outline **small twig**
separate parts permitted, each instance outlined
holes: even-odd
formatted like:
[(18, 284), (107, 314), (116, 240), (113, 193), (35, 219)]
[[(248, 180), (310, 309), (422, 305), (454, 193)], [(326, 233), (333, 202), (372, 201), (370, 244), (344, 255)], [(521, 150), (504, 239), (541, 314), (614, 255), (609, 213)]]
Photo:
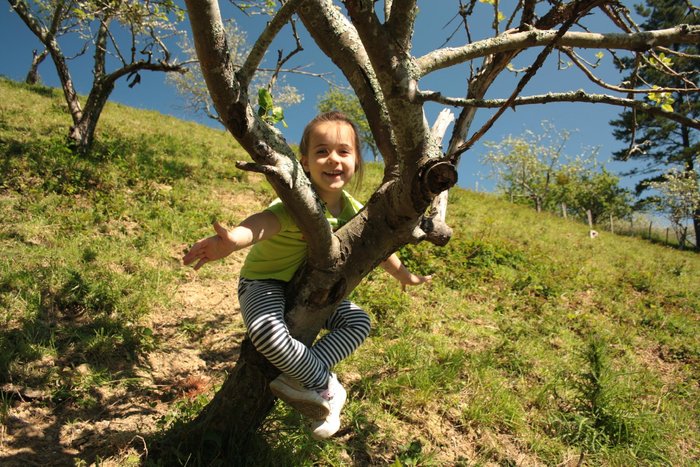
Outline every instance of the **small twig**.
[[(520, 81), (510, 96), (489, 120), (467, 141), (461, 144), (455, 151), (453, 155), (455, 159), (472, 147), (474, 143), (480, 139), (493, 125), (495, 122), (515, 100), (525, 86), (536, 73), (542, 65), (553, 49), (558, 40), (568, 31), (577, 19), (578, 13), (575, 12), (562, 26), (547, 45), (540, 53), (525, 75)], [(579, 9), (576, 6), (575, 10)]]
[(295, 55), (300, 52), (304, 50), (296, 28), (296, 23), (293, 18), (290, 22), (292, 30), (292, 35), (295, 41), (296, 48), (284, 57), (282, 57), (283, 50), (278, 50), (278, 58), (277, 63), (272, 76), (269, 83), (267, 87), (270, 92), (272, 89), (284, 64), (288, 61)]

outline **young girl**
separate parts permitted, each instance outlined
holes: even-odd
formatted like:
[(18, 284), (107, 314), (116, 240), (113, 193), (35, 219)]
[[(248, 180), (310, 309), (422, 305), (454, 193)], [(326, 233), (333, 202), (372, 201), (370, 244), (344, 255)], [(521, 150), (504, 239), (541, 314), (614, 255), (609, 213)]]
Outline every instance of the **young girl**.
[[(331, 437), (340, 428), (340, 413), (346, 399), (346, 392), (330, 369), (353, 352), (369, 334), (370, 324), (368, 315), (353, 303), (345, 299), (323, 326), (330, 331), (309, 348), (291, 336), (284, 320), (285, 300), (284, 288), (306, 256), (306, 242), (280, 200), (276, 200), (266, 209), (249, 217), (229, 231), (215, 221), (213, 225), (216, 235), (197, 241), (183, 259), (185, 265), (194, 264), (195, 271), (207, 262), (223, 258), (235, 251), (252, 246), (241, 269), (238, 292), (241, 311), (248, 334), (255, 348), (281, 371), (281, 375), (270, 383), (271, 391), (311, 420), (313, 438), (320, 439)], [(340, 112), (329, 112), (317, 116), (305, 127), (300, 145), (301, 163), (315, 190), (326, 206), (326, 218), (334, 230), (349, 221), (363, 206), (344, 190), (355, 175), (362, 176), (362, 161), (358, 132), (353, 122)], [(391, 255), (381, 266), (404, 285), (419, 285), (430, 280), (430, 276), (414, 275), (404, 267), (396, 255)]]

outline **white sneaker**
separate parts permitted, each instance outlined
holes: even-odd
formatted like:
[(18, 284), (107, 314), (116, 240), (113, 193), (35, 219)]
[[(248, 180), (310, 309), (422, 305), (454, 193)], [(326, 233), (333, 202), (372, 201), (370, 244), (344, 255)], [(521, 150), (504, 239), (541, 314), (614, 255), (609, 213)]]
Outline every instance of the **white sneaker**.
[(331, 406), (328, 400), (322, 396), (327, 390), (321, 392), (304, 388), (300, 383), (285, 374), (281, 374), (269, 384), (272, 393), (287, 403), (298, 411), (303, 415), (314, 420), (327, 418), (331, 412)]
[(340, 429), (340, 415), (347, 398), (347, 392), (337, 379), (336, 375), (332, 373), (329, 379), (328, 389), (320, 394), (330, 405), (330, 413), (324, 418), (319, 418), (314, 420), (309, 424), (312, 432), (312, 437), (317, 440), (326, 439), (334, 435)]

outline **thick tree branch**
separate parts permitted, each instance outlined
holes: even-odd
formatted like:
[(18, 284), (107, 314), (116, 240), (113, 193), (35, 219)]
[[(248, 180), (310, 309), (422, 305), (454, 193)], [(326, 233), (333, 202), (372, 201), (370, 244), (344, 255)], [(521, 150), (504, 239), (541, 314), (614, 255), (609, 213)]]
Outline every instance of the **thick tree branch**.
[(109, 29), (108, 26), (109, 19), (100, 22), (95, 43), (95, 50), (93, 68), (93, 75), (95, 80), (101, 80), (105, 72), (105, 66), (107, 43), (107, 38)]
[(411, 42), (418, 9), (416, 5), (416, 0), (397, 0), (390, 5), (391, 11), (388, 21), (386, 23), (386, 29), (396, 48), (407, 55), (411, 49)]
[(345, 0), (344, 2), (351, 20), (364, 47), (385, 96), (391, 92), (390, 84), (394, 82), (394, 70), (391, 65), (393, 56), (395, 58), (394, 38), (389, 35), (375, 14), (373, 2), (368, 0)]
[[(374, 11), (373, 2), (366, 0), (345, 0), (345, 4), (352, 22), (355, 27), (369, 57), (378, 81), (386, 100), (386, 104), (402, 160), (403, 167), (416, 167), (424, 152), (420, 146), (429, 134), (422, 108), (411, 103), (411, 97), (417, 88), (417, 81), (414, 75), (410, 50), (398, 44), (379, 21)], [(403, 0), (395, 3), (396, 9), (400, 3), (405, 7), (415, 7), (412, 1)], [(409, 35), (412, 25), (407, 25), (408, 29), (401, 32)], [(404, 19), (410, 21), (410, 11)], [(409, 173), (404, 173), (409, 179), (413, 176)]]
[[(516, 51), (537, 46), (545, 46), (555, 38), (557, 31), (547, 30), (531, 30), (533, 31), (502, 34), (496, 37), (475, 42), (459, 48), (446, 48), (428, 53), (416, 60), (420, 75), (424, 76), (434, 71), (467, 61), (493, 54)], [(690, 43), (700, 43), (700, 26), (694, 25), (680, 25), (676, 27), (662, 30), (627, 34), (615, 33), (606, 34), (577, 32), (567, 32), (554, 45), (564, 47), (599, 48), (620, 49), (636, 51), (644, 51), (659, 46), (667, 46), (677, 42)]]
[[(374, 11), (373, 2), (366, 0), (345, 0), (345, 4), (369, 57), (386, 100), (386, 104), (399, 151), (401, 153), (400, 172), (401, 185), (405, 188), (416, 182), (417, 172), (426, 159), (431, 157), (440, 158), (433, 148), (424, 144), (429, 140), (430, 130), (426, 123), (422, 107), (412, 102), (412, 97), (418, 87), (417, 80), (414, 74), (413, 59), (410, 55), (410, 49), (395, 43), (395, 39), (379, 21)], [(414, 2), (402, 0), (394, 3), (392, 14), (399, 16), (398, 7), (415, 8)], [(404, 20), (410, 21), (414, 12), (403, 12)], [(408, 24), (402, 34), (410, 35), (412, 24)], [(419, 191), (413, 186), (413, 196)]]

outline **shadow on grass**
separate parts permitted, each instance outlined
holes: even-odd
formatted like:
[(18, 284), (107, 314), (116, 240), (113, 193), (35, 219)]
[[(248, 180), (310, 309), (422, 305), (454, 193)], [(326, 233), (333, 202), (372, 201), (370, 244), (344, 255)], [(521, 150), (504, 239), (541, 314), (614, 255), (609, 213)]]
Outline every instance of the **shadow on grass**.
[[(133, 402), (136, 396), (145, 394), (148, 390), (141, 385), (135, 371), (136, 353), (152, 345), (152, 334), (148, 328), (133, 325), (116, 311), (116, 301), (122, 292), (103, 287), (74, 270), (61, 277), (63, 283), (55, 288), (49, 285), (52, 275), (48, 271), (37, 270), (5, 275), (0, 283), (0, 303), (11, 295), (37, 301), (35, 311), (27, 311), (25, 316), (15, 317), (0, 332), (0, 394), (4, 409), (1, 420), (5, 430), (0, 449), (0, 465), (73, 465), (76, 458), (95, 460), (98, 453), (122, 445), (139, 436), (135, 429), (109, 426), (111, 420), (136, 414), (143, 416), (155, 412), (148, 404)], [(41, 292), (33, 294), (27, 291), (39, 288)], [(109, 430), (97, 421), (107, 423)]]
[(158, 183), (172, 183), (177, 180), (190, 179), (194, 176), (192, 167), (174, 156), (176, 150), (169, 150), (179, 145), (177, 140), (168, 136), (159, 136), (158, 141), (138, 139), (112, 138), (105, 137), (97, 142), (91, 152), (86, 155), (75, 154), (65, 137), (54, 136), (50, 138), (29, 141), (7, 140), (0, 143), (0, 165), (3, 175), (1, 182), (2, 187), (22, 192), (26, 191), (27, 187), (35, 187), (43, 193), (48, 192), (63, 194), (72, 194), (97, 191), (108, 192), (138, 186), (145, 180)]

